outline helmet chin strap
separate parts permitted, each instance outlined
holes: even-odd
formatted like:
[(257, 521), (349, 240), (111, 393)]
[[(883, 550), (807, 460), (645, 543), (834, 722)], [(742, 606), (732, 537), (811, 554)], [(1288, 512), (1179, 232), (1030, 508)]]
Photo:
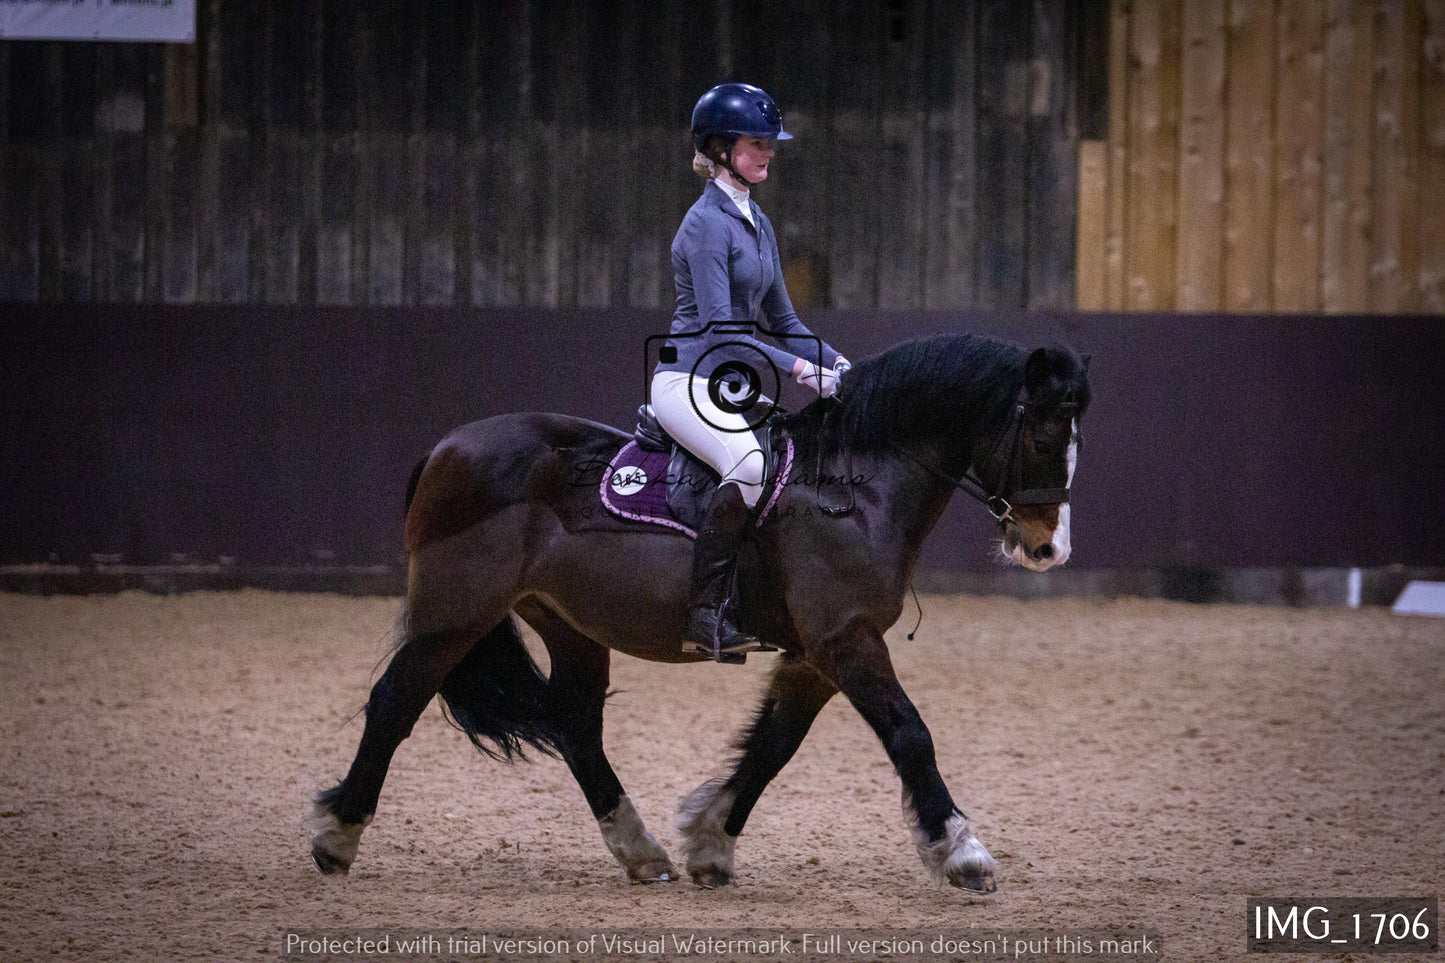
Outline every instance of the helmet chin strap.
[(733, 165), (731, 160), (732, 148), (728, 148), (722, 155), (721, 163), (738, 181), (747, 186), (750, 191), (758, 182), (750, 181), (741, 175)]

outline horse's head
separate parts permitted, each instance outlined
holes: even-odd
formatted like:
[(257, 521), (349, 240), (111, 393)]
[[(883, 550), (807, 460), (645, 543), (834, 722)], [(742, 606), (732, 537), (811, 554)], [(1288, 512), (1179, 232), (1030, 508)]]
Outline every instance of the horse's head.
[(993, 507), (1002, 531), (1001, 552), (1006, 559), (1037, 572), (1065, 562), (1071, 553), (1069, 492), (1081, 442), (1080, 421), (1089, 404), (1088, 359), (1065, 347), (1035, 349), (1026, 360), (1023, 389), (1002, 432), (981, 442), (974, 452), (975, 469), (989, 489), (1000, 494)]

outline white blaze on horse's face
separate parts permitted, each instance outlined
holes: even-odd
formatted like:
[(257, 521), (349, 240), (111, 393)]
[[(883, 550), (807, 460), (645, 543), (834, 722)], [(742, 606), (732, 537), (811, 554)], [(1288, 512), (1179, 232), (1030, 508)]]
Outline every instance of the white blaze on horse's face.
[[(1071, 504), (1065, 503), (1059, 506), (1059, 516), (1052, 541), (1053, 549), (1051, 564), (1061, 564), (1067, 561), (1071, 552), (1070, 529)], [(1067, 452), (1067, 476), (1066, 487), (1071, 488), (1077, 461), (1078, 445), (1078, 431), (1077, 418), (1072, 423), (1070, 440)]]
[[(1071, 553), (1070, 526), (1070, 504), (1064, 503), (1036, 515), (1032, 512), (1020, 511), (1018, 521), (1006, 526), (1001, 551), (1005, 558), (1029, 570), (1041, 572), (1067, 561)], [(1077, 460), (1078, 442), (1078, 428), (1076, 419), (1072, 422), (1070, 439), (1066, 454), (1067, 487), (1071, 488)]]

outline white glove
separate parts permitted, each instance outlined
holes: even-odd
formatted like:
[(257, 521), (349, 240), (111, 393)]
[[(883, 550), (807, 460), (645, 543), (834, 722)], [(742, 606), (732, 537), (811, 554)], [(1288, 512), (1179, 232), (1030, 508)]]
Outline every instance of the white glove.
[(834, 369), (820, 368), (810, 362), (804, 361), (801, 366), (796, 368), (795, 378), (799, 384), (818, 391), (821, 397), (826, 398), (832, 397), (837, 390), (838, 376)]
[(851, 369), (851, 363), (845, 357), (840, 354), (836, 359), (833, 368), (834, 372), (840, 377), (847, 371)]

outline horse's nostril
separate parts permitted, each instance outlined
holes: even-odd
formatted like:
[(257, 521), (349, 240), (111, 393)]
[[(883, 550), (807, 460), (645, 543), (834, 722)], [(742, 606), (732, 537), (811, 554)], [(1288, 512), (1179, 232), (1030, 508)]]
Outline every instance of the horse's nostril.
[(1049, 543), (1045, 543), (1035, 550), (1035, 557), (1040, 560), (1050, 559), (1053, 554), (1053, 546)]

